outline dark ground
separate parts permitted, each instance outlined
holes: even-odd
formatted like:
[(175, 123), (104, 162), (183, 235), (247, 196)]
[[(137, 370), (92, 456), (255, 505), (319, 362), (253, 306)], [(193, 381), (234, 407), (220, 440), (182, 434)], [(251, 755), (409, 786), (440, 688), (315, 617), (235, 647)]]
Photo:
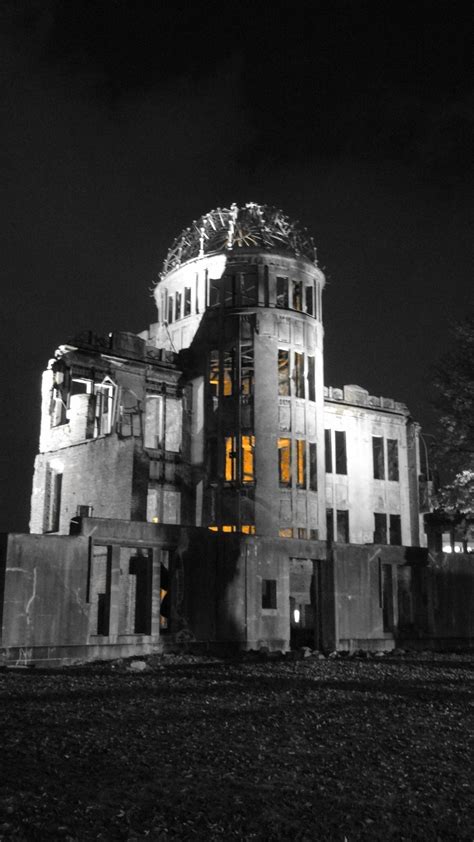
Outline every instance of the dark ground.
[(130, 672), (127, 665), (99, 665), (55, 671), (8, 670), (1, 673), (2, 771), (0, 781), (0, 839), (129, 840), (243, 839), (248, 840), (426, 840), (474, 840), (473, 760), (474, 661), (471, 655), (421, 655), (398, 658), (280, 661), (249, 660), (228, 662), (187, 657), (152, 658), (145, 673)]

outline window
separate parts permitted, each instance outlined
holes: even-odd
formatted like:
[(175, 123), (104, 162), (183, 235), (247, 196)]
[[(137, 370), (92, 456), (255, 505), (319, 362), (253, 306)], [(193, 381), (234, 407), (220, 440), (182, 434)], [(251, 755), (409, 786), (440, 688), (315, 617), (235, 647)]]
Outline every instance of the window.
[(401, 532), (401, 519), (400, 515), (394, 514), (389, 514), (389, 523), (390, 545), (402, 545)]
[(337, 537), (337, 542), (344, 543), (349, 543), (349, 512), (346, 510), (337, 510), (336, 515)]
[(90, 594), (92, 606), (92, 613), (96, 612), (96, 634), (105, 636), (109, 635), (110, 607), (111, 585), (111, 547), (104, 547), (95, 545), (93, 549), (92, 568), (91, 573)]
[(234, 435), (229, 437), (225, 437), (225, 459), (224, 478), (226, 482), (232, 482), (236, 480), (237, 472), (237, 454), (235, 448), (235, 439)]
[(384, 449), (382, 437), (374, 436), (372, 437), (373, 453), (373, 475), (375, 479), (385, 479)]
[(223, 353), (223, 379), (222, 386), (223, 384), (222, 394), (225, 396), (229, 396), (233, 394), (233, 385), (234, 351), (233, 350), (225, 350)]
[(292, 281), (292, 308), (298, 311), (302, 311), (303, 307), (302, 288), (302, 283), (299, 281)]
[(164, 417), (163, 407), (164, 399), (162, 395), (146, 395), (145, 414), (145, 429), (144, 444), (145, 448), (150, 448), (154, 449), (158, 448), (162, 445), (164, 429), (163, 427)]
[(388, 439), (387, 442), (387, 452), (388, 474), (388, 479), (392, 481), (399, 481), (399, 471), (398, 448), (398, 440)]
[(315, 360), (314, 356), (307, 356), (307, 370), (308, 392), (308, 400), (315, 401)]
[(220, 301), (220, 293), (219, 280), (211, 279), (209, 281), (209, 307), (214, 307), (219, 305)]
[(296, 440), (296, 464), (297, 469), (296, 473), (297, 485), (298, 488), (306, 488), (306, 442), (303, 440)]
[(45, 532), (58, 532), (60, 527), (61, 498), (62, 492), (62, 486), (63, 474), (53, 469), (48, 468), (46, 477), (46, 481)]
[(284, 538), (293, 538), (293, 528), (283, 528), (279, 530), (279, 537)]
[(346, 444), (346, 435), (345, 431), (335, 431), (335, 470), (336, 474), (347, 474)]
[(181, 313), (182, 295), (180, 292), (176, 292), (175, 309), (175, 319), (176, 321), (181, 319)]
[(209, 357), (209, 382), (211, 394), (217, 397), (219, 393), (219, 352), (216, 350), (211, 350)]
[(255, 437), (251, 435), (243, 435), (241, 440), (242, 442), (242, 483), (246, 484), (254, 482), (254, 459)]
[(224, 278), (224, 307), (230, 307), (234, 306), (235, 302), (235, 280), (236, 280), (234, 275), (226, 275)]
[(241, 305), (247, 306), (256, 305), (257, 301), (257, 278), (256, 274), (245, 273), (240, 276), (240, 289)]
[(278, 394), (282, 396), (289, 396), (290, 394), (289, 360), (289, 351), (280, 349), (278, 351)]
[(279, 482), (280, 486), (287, 487), (291, 485), (291, 440), (287, 438), (279, 438), (278, 441), (279, 475)]
[(170, 295), (168, 298), (168, 324), (170, 324), (173, 322), (174, 312), (174, 297)]
[(94, 436), (99, 436), (108, 434), (112, 431), (113, 421), (113, 404), (114, 384), (110, 382), (103, 382), (95, 385), (95, 408), (94, 431)]
[(276, 306), (280, 308), (288, 309), (289, 303), (289, 292), (288, 277), (277, 277), (277, 287)]
[(277, 609), (277, 581), (273, 579), (262, 579), (262, 609)]
[(316, 443), (309, 443), (309, 484), (311, 490), (317, 490), (317, 454)]
[(305, 398), (304, 370), (304, 354), (300, 354), (295, 352), (295, 366), (294, 370), (295, 392), (295, 396), (298, 398)]
[(387, 518), (385, 513), (374, 513), (374, 544), (387, 544)]
[(253, 344), (242, 344), (241, 349), (241, 395), (249, 395), (253, 394), (254, 378), (254, 351)]
[(191, 314), (191, 287), (185, 287), (184, 292), (184, 317), (185, 317)]
[(334, 541), (334, 527), (333, 508), (326, 508), (326, 517), (327, 541)]
[(309, 285), (305, 287), (305, 297), (306, 311), (309, 315), (314, 316), (314, 295), (313, 286)]
[(331, 430), (325, 429), (325, 467), (326, 473), (332, 473), (332, 451)]
[(148, 550), (137, 550), (135, 555), (130, 558), (129, 569), (130, 578), (135, 576), (135, 585), (130, 587), (130, 595), (135, 594), (135, 599), (133, 623), (133, 633), (147, 635), (151, 634), (151, 603), (152, 567), (150, 554)]

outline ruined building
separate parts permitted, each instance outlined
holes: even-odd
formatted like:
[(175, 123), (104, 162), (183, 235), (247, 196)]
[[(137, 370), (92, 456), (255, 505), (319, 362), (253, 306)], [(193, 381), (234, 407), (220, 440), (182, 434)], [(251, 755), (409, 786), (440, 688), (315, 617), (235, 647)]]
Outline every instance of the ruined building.
[[(9, 536), (4, 557), (20, 552), (46, 558), (36, 569), (44, 588), (44, 606), (34, 622), (39, 629), (47, 615), (50, 631), (32, 632), (32, 616), (28, 617), (29, 646), (39, 660), (134, 653), (182, 644), (282, 648), (304, 644), (324, 648), (392, 648), (400, 633), (429, 637), (432, 632), (420, 582), (427, 557), (423, 524), (427, 487), (421, 466), (419, 428), (403, 403), (371, 395), (356, 384), (337, 388), (324, 385), (322, 300), (325, 281), (311, 238), (278, 210), (254, 204), (212, 211), (181, 233), (169, 251), (154, 291), (158, 319), (139, 335), (117, 332), (101, 338), (88, 332), (61, 346), (44, 374), (40, 450), (35, 466), (29, 536)], [(23, 577), (17, 604), (30, 593)], [(51, 590), (62, 610), (46, 606)], [(22, 620), (13, 621), (20, 642)], [(38, 612), (42, 598), (34, 591)]]

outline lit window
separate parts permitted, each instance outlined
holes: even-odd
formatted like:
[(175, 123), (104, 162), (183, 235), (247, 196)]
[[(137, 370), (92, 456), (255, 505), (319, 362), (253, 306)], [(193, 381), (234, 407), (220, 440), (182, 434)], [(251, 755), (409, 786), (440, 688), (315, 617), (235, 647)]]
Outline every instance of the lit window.
[(296, 443), (297, 476), (297, 487), (302, 488), (306, 488), (306, 442), (303, 440), (297, 440)]
[(237, 531), (237, 529), (235, 525), (224, 525), (221, 527), (221, 531), (227, 533), (232, 533)]
[(383, 437), (373, 436), (372, 438), (373, 450), (373, 475), (375, 479), (384, 479), (385, 477), (384, 450)]
[(302, 283), (299, 281), (292, 281), (292, 303), (293, 309), (298, 311), (302, 311), (303, 307), (302, 290)]
[(273, 579), (262, 579), (262, 609), (277, 609), (277, 581)]
[(256, 529), (255, 525), (251, 524), (249, 525), (242, 525), (241, 528), (241, 532), (245, 534), (255, 534), (256, 530)]
[(279, 530), (279, 537), (282, 538), (293, 538), (293, 529), (291, 528), (283, 528)]
[(235, 437), (231, 436), (229, 437), (225, 437), (225, 464), (224, 477), (226, 482), (231, 482), (236, 480), (236, 471), (237, 455), (235, 449)]
[(278, 351), (278, 394), (284, 396), (289, 396), (290, 394), (289, 360), (289, 351), (280, 349)]
[(216, 350), (211, 350), (209, 357), (209, 382), (211, 394), (218, 397), (219, 391), (219, 352)]
[(289, 292), (288, 277), (277, 277), (277, 287), (276, 306), (280, 308), (288, 309), (289, 303)]
[(223, 389), (222, 391), (224, 396), (230, 396), (233, 392), (233, 362), (234, 354), (233, 350), (225, 350), (223, 353)]
[(309, 443), (309, 482), (311, 490), (317, 490), (317, 454), (316, 443)]
[(191, 314), (191, 288), (189, 287), (185, 287), (184, 292), (184, 315), (185, 317)]
[(291, 485), (291, 440), (287, 438), (278, 438), (278, 445), (279, 467), (279, 482), (281, 486), (287, 487)]
[(295, 352), (294, 358), (295, 358), (294, 376), (295, 386), (295, 394), (297, 398), (305, 398), (304, 370), (304, 354), (300, 354)]
[(398, 447), (398, 440), (388, 439), (387, 442), (387, 451), (388, 473), (388, 479), (392, 481), (399, 481), (399, 470)]
[(254, 459), (255, 437), (248, 435), (243, 435), (241, 440), (242, 442), (242, 482), (246, 484), (249, 483), (253, 483), (254, 479)]
[(307, 356), (307, 370), (308, 392), (308, 400), (315, 401), (315, 360), (314, 356)]

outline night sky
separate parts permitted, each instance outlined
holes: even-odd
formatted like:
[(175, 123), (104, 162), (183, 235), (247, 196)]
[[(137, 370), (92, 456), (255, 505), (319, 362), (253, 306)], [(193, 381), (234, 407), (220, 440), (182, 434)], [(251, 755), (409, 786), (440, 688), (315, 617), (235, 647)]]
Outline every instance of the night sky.
[(0, 530), (27, 531), (33, 460), (38, 447), (41, 373), (57, 346), (87, 327), (103, 334), (115, 328), (139, 332), (157, 317), (150, 291), (172, 239), (195, 219), (212, 208), (250, 201), (278, 206), (312, 232), (327, 282), (324, 300), (326, 383), (338, 386), (355, 382), (373, 393), (404, 401), (429, 432), (434, 421), (428, 403), (431, 365), (448, 346), (447, 323), (472, 308), (474, 96), (472, 3), (363, 1), (248, 3), (139, 2), (135, 0), (2, 0), (0, 11), (2, 222), (1, 226), (3, 399)]

